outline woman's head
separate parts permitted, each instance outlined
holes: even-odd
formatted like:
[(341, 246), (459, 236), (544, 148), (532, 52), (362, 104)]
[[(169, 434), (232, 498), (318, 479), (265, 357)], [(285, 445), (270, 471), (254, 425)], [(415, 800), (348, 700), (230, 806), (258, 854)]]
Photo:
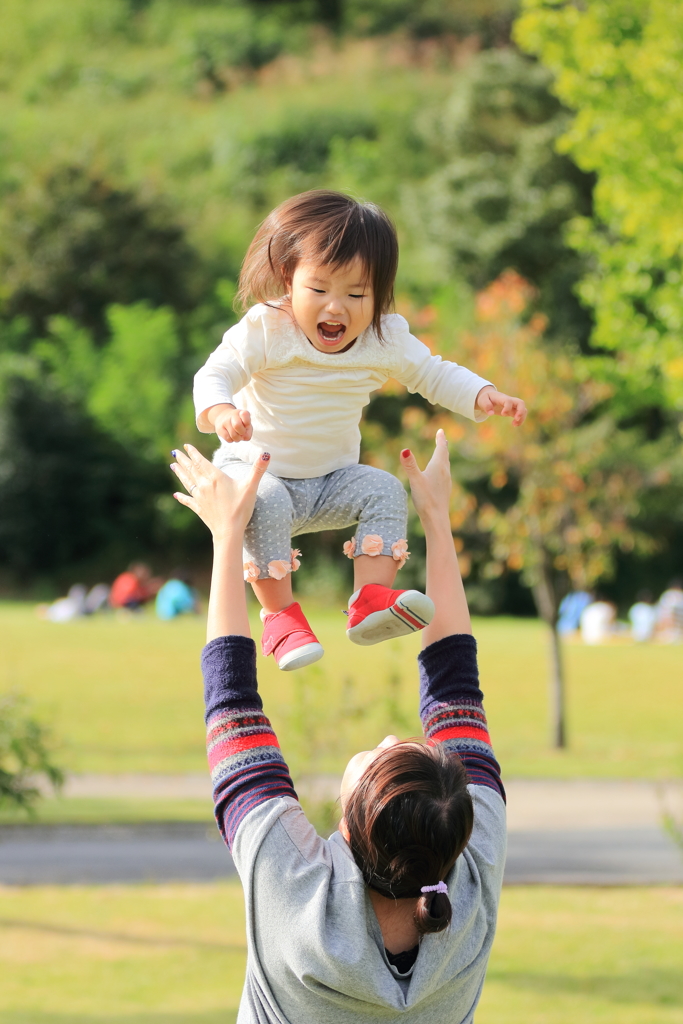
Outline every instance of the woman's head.
[(440, 744), (433, 747), (414, 742), (399, 743), (395, 737), (388, 737), (375, 751), (356, 756), (350, 763), (342, 788), (343, 830), (367, 885), (384, 896), (398, 898), (418, 898), (415, 920), (419, 933), (441, 931), (450, 924), (451, 904), (447, 895), (440, 893), (421, 894), (422, 887), (433, 885), (446, 878), (469, 839), (473, 823), (473, 806), (467, 787), (466, 771), (460, 759), (447, 753)]
[[(290, 198), (273, 210), (261, 225), (246, 255), (239, 280), (239, 298), (244, 308), (256, 301), (268, 301), (291, 293), (294, 285), (302, 309), (292, 311), (311, 341), (323, 350), (338, 351), (355, 340), (354, 331), (371, 325), (381, 334), (381, 316), (392, 308), (394, 283), (398, 261), (398, 244), (395, 229), (386, 214), (374, 204), (360, 202), (341, 193), (327, 190), (313, 190)], [(316, 331), (321, 323), (340, 324), (344, 329), (337, 339), (338, 330)]]

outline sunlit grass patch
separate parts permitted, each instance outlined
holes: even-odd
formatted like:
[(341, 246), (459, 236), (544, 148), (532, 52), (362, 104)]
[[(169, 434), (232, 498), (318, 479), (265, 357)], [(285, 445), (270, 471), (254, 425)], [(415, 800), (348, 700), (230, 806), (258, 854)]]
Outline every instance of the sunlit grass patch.
[[(237, 879), (208, 885), (0, 888), (0, 1024), (215, 1024), (234, 1021), (243, 982), (246, 955), (242, 893)], [(679, 1024), (683, 1010), (683, 974), (680, 951), (683, 944), (683, 890), (672, 888), (577, 888), (523, 887), (504, 889), (497, 936), (476, 1024)]]
[[(204, 639), (204, 621), (195, 617), (164, 624), (148, 614), (126, 621), (106, 616), (59, 626), (37, 619), (29, 606), (0, 605), (3, 657), (0, 666), (0, 689), (19, 688), (34, 700), (62, 743), (61, 759), (71, 772), (205, 772), (203, 708), (199, 655)], [(569, 750), (557, 753), (548, 746), (547, 648), (544, 626), (535, 620), (497, 618), (475, 620), (483, 686), (494, 745), (506, 776), (673, 777), (683, 774), (683, 647), (650, 645), (594, 647), (567, 646)], [(376, 744), (388, 731), (407, 736), (419, 733), (416, 657), (420, 641), (417, 635), (363, 649), (348, 642), (344, 632), (345, 621), (339, 609), (319, 609), (310, 601), (305, 609), (327, 652), (323, 661), (297, 673), (280, 673), (272, 660), (259, 657), (260, 690), (293, 773), (341, 772), (350, 754)], [(260, 626), (254, 619), (254, 637), (260, 637)]]

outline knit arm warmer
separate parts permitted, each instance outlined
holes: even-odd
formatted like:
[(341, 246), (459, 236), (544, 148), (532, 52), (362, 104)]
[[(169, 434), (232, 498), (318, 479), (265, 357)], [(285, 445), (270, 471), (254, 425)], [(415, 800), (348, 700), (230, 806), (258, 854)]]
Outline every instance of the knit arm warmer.
[(280, 796), (296, 796), (288, 768), (269, 720), (263, 713), (262, 702), (257, 689), (255, 643), (249, 638), (235, 635), (216, 638), (204, 647), (201, 659), (204, 683), (207, 731), (207, 751), (212, 780), (216, 820), (224, 840), (231, 847), (239, 825), (249, 812), (264, 801)]
[(505, 795), (498, 763), (494, 757), (483, 706), (483, 694), (479, 687), (479, 682), (475, 639), (469, 634), (454, 634), (435, 642), (422, 651), (418, 658), (420, 673), (420, 714), (425, 735), (430, 744), (443, 743), (448, 750), (458, 754), (466, 767), (470, 783), (496, 789), (505, 800)]

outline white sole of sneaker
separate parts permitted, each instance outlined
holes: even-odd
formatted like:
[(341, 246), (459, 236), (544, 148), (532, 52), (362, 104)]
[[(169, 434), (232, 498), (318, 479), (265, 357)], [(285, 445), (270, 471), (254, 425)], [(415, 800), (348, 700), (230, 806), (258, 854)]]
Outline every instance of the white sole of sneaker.
[(291, 671), (302, 668), (316, 662), (322, 658), (324, 654), (324, 650), (321, 644), (317, 643), (309, 643), (295, 649), (283, 655), (278, 664), (279, 669), (285, 671)]
[(400, 595), (396, 602), (385, 610), (372, 613), (357, 625), (347, 630), (347, 635), (353, 643), (363, 646), (370, 646), (392, 638), (402, 636), (420, 630), (430, 623), (434, 614), (434, 605), (430, 598), (417, 591), (407, 591)]

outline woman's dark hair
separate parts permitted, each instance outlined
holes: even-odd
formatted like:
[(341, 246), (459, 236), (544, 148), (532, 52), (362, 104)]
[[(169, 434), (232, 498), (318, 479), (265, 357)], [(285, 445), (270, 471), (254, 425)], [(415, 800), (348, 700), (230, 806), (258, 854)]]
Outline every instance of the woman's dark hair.
[(420, 934), (444, 930), (450, 924), (452, 912), (449, 896), (439, 893), (421, 894), (421, 888), (445, 880), (469, 840), (473, 824), (473, 805), (467, 786), (466, 771), (458, 755), (448, 754), (440, 744), (432, 747), (408, 741), (388, 748), (369, 765), (349, 798), (344, 810), (351, 850), (368, 886), (385, 896), (397, 898), (419, 897), (415, 913), (415, 923)]
[(238, 302), (244, 310), (255, 302), (267, 302), (287, 294), (296, 265), (302, 260), (322, 266), (342, 267), (357, 257), (362, 261), (374, 295), (374, 312), (372, 326), (381, 338), (381, 316), (393, 308), (395, 280), (398, 262), (398, 242), (395, 229), (388, 216), (376, 204), (361, 202), (339, 192), (328, 190), (311, 190), (292, 197), (276, 207), (260, 225), (244, 259), (238, 285)]

